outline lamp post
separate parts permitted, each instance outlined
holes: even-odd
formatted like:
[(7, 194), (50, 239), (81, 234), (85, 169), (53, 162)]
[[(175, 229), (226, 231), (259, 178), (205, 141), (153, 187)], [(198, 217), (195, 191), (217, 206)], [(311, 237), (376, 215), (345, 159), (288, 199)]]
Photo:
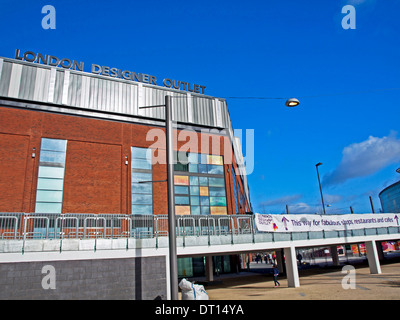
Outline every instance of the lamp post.
[(173, 138), (172, 111), (171, 96), (167, 95), (165, 97), (165, 104), (152, 106), (139, 107), (140, 109), (161, 107), (165, 107), (166, 119), (166, 150), (167, 172), (167, 181), (168, 204), (168, 224), (169, 246), (169, 250), (170, 296), (170, 300), (178, 300), (178, 273), (177, 260), (176, 237), (175, 203), (174, 202), (174, 184), (173, 149)]
[(322, 204), (323, 209), (323, 213), (326, 214), (325, 209), (325, 207), (323, 197), (322, 189), (320, 179), (318, 168), (318, 167), (323, 164), (320, 162), (315, 165), (316, 167), (318, 179), (320, 191)]
[(174, 195), (174, 181), (173, 146), (173, 137), (172, 114), (171, 96), (167, 95), (165, 97), (166, 123), (166, 128), (167, 172), (167, 181), (168, 203), (168, 221), (169, 243), (169, 252), (170, 276), (171, 300), (178, 300), (178, 271), (177, 260), (176, 237), (176, 225)]
[[(173, 146), (173, 132), (172, 117), (173, 113), (172, 111), (171, 96), (165, 95), (165, 105), (159, 105), (139, 107), (139, 109), (162, 107), (165, 107), (166, 119), (166, 143), (167, 175), (168, 208), (168, 224), (169, 244), (170, 288), (170, 296), (171, 300), (178, 300), (178, 273), (177, 260), (176, 237), (175, 203), (174, 202), (174, 181)], [(288, 107), (295, 107), (300, 104), (299, 100), (295, 98), (286, 99), (285, 105)], [(150, 182), (156, 182), (155, 180)]]

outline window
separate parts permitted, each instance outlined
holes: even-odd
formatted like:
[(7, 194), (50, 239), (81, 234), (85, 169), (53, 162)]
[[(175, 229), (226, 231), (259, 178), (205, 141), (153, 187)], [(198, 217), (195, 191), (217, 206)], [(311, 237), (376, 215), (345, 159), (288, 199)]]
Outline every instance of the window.
[(236, 177), (235, 170), (234, 166), (231, 167), (233, 180), (234, 192), (235, 212), (236, 214), (239, 213), (238, 208), (238, 194), (236, 181)]
[(153, 215), (153, 194), (152, 190), (153, 186), (152, 182), (152, 149), (133, 147), (131, 149), (131, 171), (132, 183), (131, 188), (132, 210), (132, 214), (141, 215)]
[(37, 187), (35, 213), (62, 213), (63, 192), (64, 178), (67, 141), (65, 140), (42, 138), (41, 143)]
[(227, 206), (224, 173), (223, 160), (222, 156), (191, 153), (185, 153), (179, 152), (174, 154), (178, 164), (173, 165), (176, 172), (174, 177), (175, 205), (175, 211), (177, 215), (206, 215), (213, 214), (220, 215), (227, 214)]

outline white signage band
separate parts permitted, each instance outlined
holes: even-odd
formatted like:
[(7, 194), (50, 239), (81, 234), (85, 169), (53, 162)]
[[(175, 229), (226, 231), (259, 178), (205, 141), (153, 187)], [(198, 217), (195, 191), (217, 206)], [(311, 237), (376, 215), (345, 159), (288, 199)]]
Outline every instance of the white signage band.
[(259, 214), (255, 213), (255, 221), (258, 231), (271, 232), (298, 232), (321, 231), (338, 231), (370, 228), (393, 227), (399, 227), (399, 214), (359, 214), (337, 215), (317, 215), (309, 214), (283, 215)]

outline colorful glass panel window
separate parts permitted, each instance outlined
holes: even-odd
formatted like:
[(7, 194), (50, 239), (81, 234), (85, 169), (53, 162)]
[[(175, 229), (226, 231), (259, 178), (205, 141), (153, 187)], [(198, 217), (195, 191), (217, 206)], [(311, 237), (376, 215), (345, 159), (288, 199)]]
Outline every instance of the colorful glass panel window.
[(226, 215), (227, 213), (227, 209), (228, 208), (224, 207), (211, 206), (210, 208), (212, 216), (213, 215)]
[(186, 176), (175, 175), (174, 178), (174, 184), (177, 185), (189, 185), (189, 178), (190, 177)]
[(189, 206), (177, 206), (179, 205), (175, 206), (175, 214), (178, 215), (190, 215), (191, 211), (191, 207)]
[(223, 163), (222, 156), (214, 155), (207, 155), (207, 164), (212, 165), (223, 165)]
[(209, 196), (209, 191), (208, 189), (210, 188), (206, 187), (200, 187), (200, 196)]
[(227, 197), (210, 197), (210, 205), (213, 206), (225, 206), (227, 205), (226, 198)]
[(218, 155), (212, 155), (192, 153), (176, 153), (175, 158), (177, 162), (174, 167), (176, 174), (174, 177), (175, 205), (177, 215), (184, 214), (200, 215), (219, 214), (227, 215), (227, 205), (224, 174), (223, 157)]

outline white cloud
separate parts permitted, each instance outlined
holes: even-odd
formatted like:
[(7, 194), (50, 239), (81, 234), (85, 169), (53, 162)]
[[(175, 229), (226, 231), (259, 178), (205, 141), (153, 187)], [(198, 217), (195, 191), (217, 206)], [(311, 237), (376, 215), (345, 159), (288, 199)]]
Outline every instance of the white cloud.
[(331, 204), (340, 202), (343, 198), (343, 196), (339, 195), (324, 194), (324, 199), (326, 204)]
[(376, 3), (376, 0), (347, 0), (342, 2), (344, 2), (344, 3), (352, 5), (360, 5), (364, 4), (373, 5)]
[(355, 4), (355, 5), (364, 3), (367, 1), (365, 0), (349, 0), (348, 3), (351, 4)]
[(265, 201), (259, 203), (259, 206), (265, 207), (272, 206), (284, 206), (301, 198), (303, 196), (300, 194), (296, 194), (294, 195), (285, 196), (278, 198), (274, 199)]
[(340, 164), (334, 171), (324, 176), (323, 181), (324, 185), (334, 185), (343, 183), (348, 180), (359, 177), (367, 176), (375, 173), (389, 165), (400, 161), (400, 139), (397, 139), (395, 132), (391, 132), (390, 136), (379, 138), (371, 136), (363, 142), (351, 144), (343, 149), (343, 156)]
[(302, 202), (301, 202), (289, 206), (289, 213), (292, 214), (313, 214), (317, 212), (318, 212), (318, 208), (316, 206), (312, 206), (306, 203)]

